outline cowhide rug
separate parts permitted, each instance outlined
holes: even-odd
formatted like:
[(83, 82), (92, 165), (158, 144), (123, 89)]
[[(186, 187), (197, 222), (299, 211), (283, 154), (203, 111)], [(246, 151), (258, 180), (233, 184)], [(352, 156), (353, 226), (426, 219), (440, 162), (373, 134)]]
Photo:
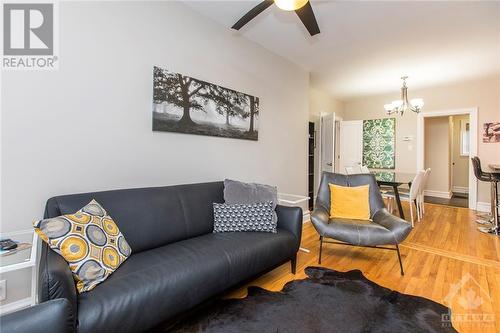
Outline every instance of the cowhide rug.
[(319, 267), (309, 267), (304, 270), (309, 278), (288, 282), (280, 292), (270, 292), (258, 287), (249, 287), (247, 298), (219, 300), (172, 327), (172, 332), (193, 332), (234, 333), (238, 332), (269, 333), (285, 332), (289, 333), (352, 332), (456, 332), (449, 322), (443, 321), (443, 317), (450, 313), (447, 307), (425, 298), (407, 295), (382, 287), (364, 277), (359, 270), (341, 272)]

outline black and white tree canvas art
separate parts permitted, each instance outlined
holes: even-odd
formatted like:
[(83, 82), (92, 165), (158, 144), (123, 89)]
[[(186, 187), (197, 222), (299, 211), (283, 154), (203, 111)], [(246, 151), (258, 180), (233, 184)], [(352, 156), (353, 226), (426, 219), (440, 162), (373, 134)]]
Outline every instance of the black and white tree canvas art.
[(214, 136), (253, 140), (258, 140), (259, 98), (240, 92), (157, 67), (154, 67), (153, 80), (154, 93), (153, 102), (153, 131), (162, 131)]

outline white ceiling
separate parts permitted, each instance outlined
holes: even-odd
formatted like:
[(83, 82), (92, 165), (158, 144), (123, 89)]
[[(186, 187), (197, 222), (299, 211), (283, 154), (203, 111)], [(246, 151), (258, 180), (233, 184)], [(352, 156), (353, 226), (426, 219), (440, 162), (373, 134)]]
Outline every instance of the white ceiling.
[[(411, 88), (421, 88), (456, 81), (462, 81), (500, 73), (500, 1), (471, 1), (467, 2), (439, 1), (311, 1), (321, 30), (319, 35), (310, 37), (295, 13), (282, 11), (273, 5), (235, 34), (243, 36), (305, 68), (311, 72), (311, 84), (316, 88), (327, 91), (337, 98), (343, 100), (366, 95), (397, 91), (400, 86), (400, 75), (405, 74), (411, 76), (408, 83)], [(191, 8), (229, 28), (245, 13), (260, 1), (204, 1), (185, 1)]]

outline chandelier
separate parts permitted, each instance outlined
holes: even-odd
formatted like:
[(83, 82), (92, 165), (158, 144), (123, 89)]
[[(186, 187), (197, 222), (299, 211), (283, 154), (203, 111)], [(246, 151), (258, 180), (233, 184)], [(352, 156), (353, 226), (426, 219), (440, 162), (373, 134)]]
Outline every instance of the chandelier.
[(408, 79), (408, 76), (402, 76), (403, 84), (401, 88), (401, 99), (392, 101), (392, 102), (383, 106), (388, 116), (394, 113), (398, 113), (402, 116), (406, 110), (410, 110), (416, 113), (420, 112), (424, 104), (423, 98), (416, 98), (409, 101), (408, 100), (406, 80)]

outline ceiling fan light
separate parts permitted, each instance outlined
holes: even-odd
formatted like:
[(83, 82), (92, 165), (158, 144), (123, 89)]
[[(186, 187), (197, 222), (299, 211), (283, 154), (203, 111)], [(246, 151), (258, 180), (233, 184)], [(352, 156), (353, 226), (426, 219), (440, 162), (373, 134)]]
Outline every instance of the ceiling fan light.
[(309, 0), (274, 0), (274, 1), (278, 8), (279, 8), (286, 11), (291, 11), (299, 9), (305, 5)]

